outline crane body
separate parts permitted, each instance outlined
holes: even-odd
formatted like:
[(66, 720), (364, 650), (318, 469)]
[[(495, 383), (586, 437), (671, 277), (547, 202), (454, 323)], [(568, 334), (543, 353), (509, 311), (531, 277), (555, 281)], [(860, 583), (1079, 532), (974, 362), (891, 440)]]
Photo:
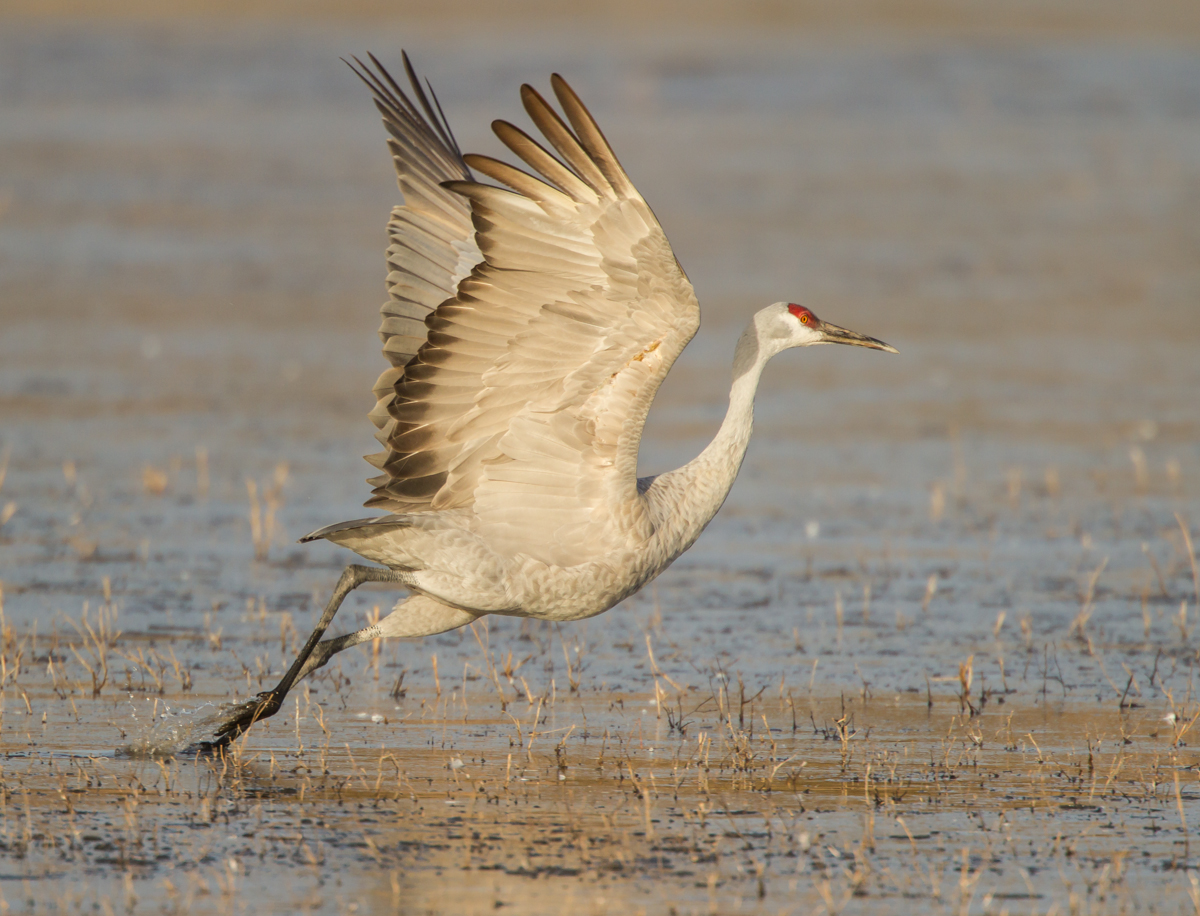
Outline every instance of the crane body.
[[(638, 591), (692, 545), (725, 502), (741, 465), (752, 433), (754, 396), (765, 364), (786, 348), (838, 343), (896, 352), (883, 342), (822, 321), (807, 307), (780, 301), (755, 314), (736, 344), (728, 411), (713, 441), (688, 465), (654, 477), (636, 477), (638, 446), (651, 402), (671, 366), (698, 328), (700, 306), (651, 209), (632, 185), (591, 115), (560, 76), (551, 81), (566, 121), (529, 85), (521, 88), (525, 109), (557, 156), (511, 123), (494, 121), (493, 130), (531, 172), (482, 156), (461, 154), (431, 91), (428, 97), (404, 56), (415, 105), (376, 59), (351, 65), (372, 91), (384, 121), (404, 200), (389, 221), (388, 290), (380, 333), (390, 365), (373, 387), (378, 403), (370, 415), (384, 450), (366, 459), (381, 471), (368, 504), (388, 514), (329, 525), (301, 539), (337, 543), (380, 566), (348, 566), (312, 635), (277, 687), (226, 712), (213, 730), (212, 746), (225, 743), (277, 709), (293, 684), (346, 648), (371, 639), (433, 636), (492, 614), (565, 622), (596, 616)], [(345, 636), (321, 640), (346, 594), (367, 580), (395, 584), (410, 591), (382, 621)], [(471, 169), (505, 187), (479, 182)]]

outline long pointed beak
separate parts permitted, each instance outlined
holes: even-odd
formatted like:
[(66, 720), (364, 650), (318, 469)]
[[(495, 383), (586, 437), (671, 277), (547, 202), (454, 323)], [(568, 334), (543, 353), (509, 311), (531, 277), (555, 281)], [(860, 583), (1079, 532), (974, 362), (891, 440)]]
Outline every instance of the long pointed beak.
[(824, 337), (821, 343), (831, 343), (851, 345), (886, 351), (892, 353), (899, 353), (895, 348), (877, 339), (822, 321), (820, 329)]

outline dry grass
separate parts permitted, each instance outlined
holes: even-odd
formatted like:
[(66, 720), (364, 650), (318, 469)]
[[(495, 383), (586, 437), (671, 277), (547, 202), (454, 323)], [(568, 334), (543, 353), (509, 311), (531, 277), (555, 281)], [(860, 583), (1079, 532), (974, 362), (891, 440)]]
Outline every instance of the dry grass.
[[(609, 696), (583, 685), (579, 694), (538, 694), (504, 728), (496, 700), (411, 692), (391, 727), (341, 740), (349, 725), (343, 713), (335, 724), (308, 690), (296, 696), (292, 713), (212, 759), (128, 761), (79, 754), (9, 759), (0, 788), (5, 817), (0, 852), (32, 876), (48, 866), (89, 869), (147, 906), (189, 912), (253, 909), (250, 887), (271, 886), (275, 911), (318, 893), (313, 909), (337, 911), (349, 900), (367, 908), (398, 892), (407, 908), (438, 912), (483, 912), (500, 903), (528, 912), (559, 912), (564, 899), (598, 912), (623, 912), (630, 896), (683, 912), (749, 912), (766, 900), (775, 912), (876, 911), (909, 900), (948, 914), (1016, 898), (1067, 908), (1103, 885), (1103, 910), (1138, 910), (1138, 883), (1161, 873), (1161, 901), (1187, 899), (1188, 819), (1200, 794), (1182, 743), (1197, 714), (1174, 729), (1155, 730), (1157, 714), (1070, 703), (1048, 709), (1020, 705), (1000, 715), (960, 713), (954, 696), (885, 700), (817, 697), (803, 701), (805, 723), (792, 726), (781, 698), (719, 680), (708, 691), (685, 690), (670, 698), (682, 711), (688, 727), (646, 733), (646, 718), (615, 714)], [(70, 883), (39, 877), (44, 901), (97, 900)], [(93, 730), (116, 708), (98, 698), (79, 724)], [(61, 707), (31, 685), (30, 725), (43, 707), (58, 717)], [(509, 741), (471, 739), (491, 727)], [(542, 721), (551, 711), (559, 717), (555, 729)]]
[(283, 504), (282, 493), (289, 474), (288, 463), (282, 462), (276, 465), (272, 484), (261, 488), (262, 495), (260, 500), (260, 487), (253, 478), (247, 477), (245, 481), (250, 507), (250, 527), (255, 559), (261, 562), (268, 559), (270, 547), (278, 538), (280, 533), (277, 529), (278, 513)]

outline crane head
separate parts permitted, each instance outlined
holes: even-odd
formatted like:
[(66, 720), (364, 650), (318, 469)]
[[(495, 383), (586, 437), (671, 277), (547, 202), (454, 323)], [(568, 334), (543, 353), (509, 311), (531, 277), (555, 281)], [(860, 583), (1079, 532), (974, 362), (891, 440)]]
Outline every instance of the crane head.
[(808, 308), (794, 303), (778, 302), (756, 313), (739, 340), (735, 351), (733, 371), (736, 380), (752, 367), (789, 348), (838, 343), (875, 349), (896, 353), (896, 349), (877, 339), (822, 321)]
[(824, 344), (846, 344), (897, 353), (895, 348), (879, 340), (821, 320), (810, 308), (794, 303), (781, 302), (775, 304), (760, 312), (757, 321), (760, 337), (766, 336), (781, 350), (786, 348)]

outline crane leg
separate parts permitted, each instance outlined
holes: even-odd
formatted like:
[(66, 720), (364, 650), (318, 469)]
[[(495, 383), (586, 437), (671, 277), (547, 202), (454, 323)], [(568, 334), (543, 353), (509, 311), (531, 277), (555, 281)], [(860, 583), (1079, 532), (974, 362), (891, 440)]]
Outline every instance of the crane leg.
[[(321, 618), (293, 663), (275, 688), (233, 708), (215, 726), (212, 739), (201, 743), (201, 750), (211, 750), (230, 743), (257, 722), (274, 715), (295, 682), (310, 671), (324, 663), (333, 652), (321, 651), (318, 664), (307, 664), (347, 595), (365, 582), (384, 582), (408, 585), (410, 576), (407, 572), (355, 564), (346, 568), (339, 580)], [(341, 640), (329, 640), (326, 644), (336, 643)]]
[(374, 639), (397, 638), (420, 638), (436, 635), (471, 624), (483, 614), (448, 606), (426, 596), (417, 594), (401, 601), (389, 615), (377, 623), (345, 635), (321, 641), (317, 644), (295, 679), (299, 681), (313, 671), (325, 665), (332, 656), (343, 650)]

